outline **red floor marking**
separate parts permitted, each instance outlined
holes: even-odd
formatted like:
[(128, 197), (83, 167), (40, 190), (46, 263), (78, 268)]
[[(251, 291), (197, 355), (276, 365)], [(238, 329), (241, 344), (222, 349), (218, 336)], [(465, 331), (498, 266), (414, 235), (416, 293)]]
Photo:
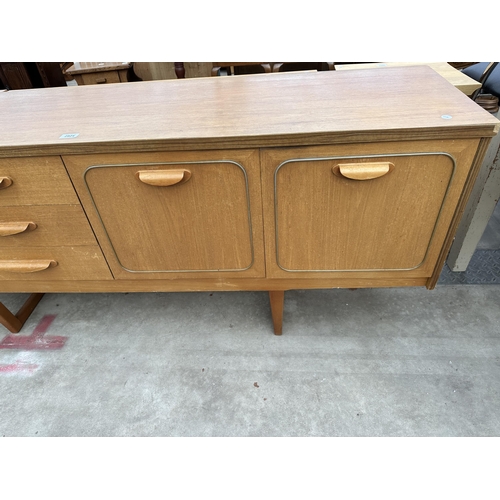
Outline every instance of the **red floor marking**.
[(14, 364), (6, 365), (0, 365), (0, 373), (9, 373), (28, 372), (32, 373), (37, 370), (39, 366), (35, 364), (29, 364), (23, 363), (17, 360)]
[(24, 336), (17, 334), (8, 334), (0, 343), (0, 349), (36, 350), (54, 350), (61, 349), (65, 344), (67, 337), (61, 336), (44, 336), (44, 335), (57, 315), (45, 315), (30, 336)]

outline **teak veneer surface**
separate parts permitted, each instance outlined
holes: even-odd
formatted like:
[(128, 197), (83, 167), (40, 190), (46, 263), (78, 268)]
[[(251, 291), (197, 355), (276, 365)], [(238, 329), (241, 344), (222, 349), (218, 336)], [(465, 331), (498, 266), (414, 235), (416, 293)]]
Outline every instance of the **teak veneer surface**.
[[(371, 134), (383, 140), (384, 136), (397, 138), (411, 129), (420, 133), (422, 138), (435, 136), (454, 137), (466, 132), (469, 138), (473, 131), (477, 137), (493, 136), (498, 121), (428, 66), (372, 69), (367, 79), (367, 70), (358, 71), (252, 75), (242, 78), (208, 78), (126, 83), (117, 85), (38, 89), (0, 93), (0, 154), (28, 155), (37, 151), (43, 154), (105, 151), (145, 148), (177, 148), (256, 147), (312, 144), (344, 140), (350, 142)], [(60, 139), (62, 134), (79, 134), (74, 139)]]
[[(162, 81), (0, 92), (0, 224), (0, 280), (3, 292), (129, 292), (231, 290), (268, 290), (270, 297), (276, 334), (281, 332), (284, 289), (414, 286), (434, 287), (491, 137), (497, 132), (500, 122), (427, 66), (369, 70)], [(19, 329), (20, 319), (0, 307), (0, 320), (11, 329)], [(377, 161), (390, 167), (372, 176)]]

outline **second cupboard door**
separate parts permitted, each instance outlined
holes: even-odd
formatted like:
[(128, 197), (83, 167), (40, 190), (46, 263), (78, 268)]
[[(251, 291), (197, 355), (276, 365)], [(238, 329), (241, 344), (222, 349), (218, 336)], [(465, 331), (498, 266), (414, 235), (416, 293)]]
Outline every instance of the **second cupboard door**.
[(257, 151), (239, 151), (234, 153), (153, 153), (66, 157), (65, 161), (115, 277), (124, 279), (173, 278), (179, 275), (209, 277), (217, 275), (264, 277), (264, 266), (260, 193), (260, 174)]
[(322, 276), (349, 277), (355, 273), (362, 278), (395, 277), (428, 277), (432, 275), (477, 148), (477, 141), (473, 140), (453, 141), (413, 141), (394, 143), (357, 144), (306, 148), (291, 150), (265, 150), (262, 155), (265, 208), (267, 272), (271, 277), (315, 277)]

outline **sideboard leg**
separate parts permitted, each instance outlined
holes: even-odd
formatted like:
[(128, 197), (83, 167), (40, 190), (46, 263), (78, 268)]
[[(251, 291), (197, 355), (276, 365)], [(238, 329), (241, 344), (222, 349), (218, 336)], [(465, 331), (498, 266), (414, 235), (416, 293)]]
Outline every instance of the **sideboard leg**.
[(44, 294), (42, 293), (35, 293), (30, 295), (30, 296), (22, 306), (16, 315), (12, 314), (0, 301), (0, 323), (6, 327), (11, 333), (19, 333), (24, 324), (37, 305), (40, 301)]
[(283, 312), (284, 306), (284, 291), (269, 291), (269, 295), (273, 322), (275, 335), (281, 335), (282, 333)]

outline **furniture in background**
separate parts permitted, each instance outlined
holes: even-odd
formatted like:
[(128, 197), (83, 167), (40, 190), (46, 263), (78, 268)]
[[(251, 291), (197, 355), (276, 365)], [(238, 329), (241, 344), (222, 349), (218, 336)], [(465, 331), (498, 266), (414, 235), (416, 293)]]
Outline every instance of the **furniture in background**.
[(8, 90), (17, 90), (22, 89), (67, 86), (59, 63), (55, 62), (0, 62), (0, 79), (4, 88)]
[(65, 74), (75, 79), (78, 85), (83, 85), (106, 84), (133, 81), (132, 62), (76, 62), (65, 70)]
[[(285, 73), (224, 78), (184, 79), (98, 87), (81, 86), (66, 90), (0, 92), (0, 292), (33, 293), (19, 317), (0, 306), (0, 321), (12, 331), (18, 331), (42, 293), (268, 290), (275, 333), (281, 334), (285, 291), (291, 289), (435, 286), (485, 152), (500, 123), (427, 66), (356, 71)], [(30, 113), (18, 113), (20, 104)]]
[(234, 62), (214, 62), (212, 65), (211, 76), (230, 75), (239, 75), (261, 73), (268, 73), (294, 71), (307, 71), (314, 70), (319, 71), (332, 70), (336, 69), (334, 63), (294, 62)]
[[(134, 74), (140, 79), (144, 81), (174, 79), (178, 79), (182, 74), (180, 64), (184, 69), (184, 78), (211, 77), (211, 71), (212, 63), (208, 62), (185, 62), (181, 63), (167, 62), (133, 62), (133, 68)], [(177, 72), (180, 73), (178, 77), (176, 73), (176, 64), (178, 65)]]

